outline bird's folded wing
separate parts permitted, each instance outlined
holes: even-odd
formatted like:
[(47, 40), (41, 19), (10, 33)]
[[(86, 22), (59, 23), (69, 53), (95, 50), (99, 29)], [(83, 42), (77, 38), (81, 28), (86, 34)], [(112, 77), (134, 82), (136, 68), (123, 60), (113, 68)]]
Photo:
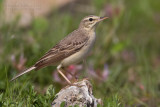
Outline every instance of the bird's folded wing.
[(70, 40), (70, 41), (65, 43), (65, 42), (62, 41), (55, 46), (50, 50), (41, 58), (40, 59), (34, 66), (36, 67), (36, 71), (37, 70), (46, 66), (55, 64), (61, 61), (67, 57), (79, 51), (87, 42), (89, 38), (87, 36), (83, 36), (83, 38), (74, 40)]

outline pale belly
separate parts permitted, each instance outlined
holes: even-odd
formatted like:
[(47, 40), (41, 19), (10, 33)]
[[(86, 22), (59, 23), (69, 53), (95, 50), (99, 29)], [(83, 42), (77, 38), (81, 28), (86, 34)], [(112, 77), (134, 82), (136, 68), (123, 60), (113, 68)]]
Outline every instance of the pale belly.
[(95, 34), (91, 37), (90, 38), (85, 46), (78, 52), (72, 55), (67, 58), (66, 57), (63, 61), (62, 59), (61, 65), (64, 67), (68, 66), (72, 64), (75, 64), (81, 61), (85, 58), (92, 48), (94, 43), (95, 43), (96, 35)]

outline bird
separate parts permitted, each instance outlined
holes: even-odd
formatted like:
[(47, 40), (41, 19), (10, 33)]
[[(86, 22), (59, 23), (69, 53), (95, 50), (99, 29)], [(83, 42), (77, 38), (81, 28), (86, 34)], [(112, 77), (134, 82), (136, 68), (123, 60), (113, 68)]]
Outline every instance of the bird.
[(72, 84), (70, 80), (64, 75), (62, 71), (68, 66), (72, 64), (76, 64), (87, 58), (86, 57), (91, 50), (95, 42), (96, 38), (95, 27), (96, 29), (97, 24), (105, 19), (109, 18), (107, 17), (101, 17), (93, 15), (89, 15), (89, 16), (84, 17), (81, 21), (78, 28), (69, 34), (65, 37), (52, 48), (41, 57), (34, 65), (27, 69), (22, 72), (11, 79), (11, 81), (12, 81), (25, 74), (33, 70), (38, 70), (48, 66), (57, 66), (57, 70), (68, 83), (68, 84)]

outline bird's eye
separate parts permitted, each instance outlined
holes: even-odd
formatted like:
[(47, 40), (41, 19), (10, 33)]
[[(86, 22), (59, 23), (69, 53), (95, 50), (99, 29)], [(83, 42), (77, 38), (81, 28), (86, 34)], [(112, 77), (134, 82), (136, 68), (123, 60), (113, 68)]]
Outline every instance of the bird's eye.
[(91, 18), (89, 18), (89, 21), (93, 21), (93, 19)]

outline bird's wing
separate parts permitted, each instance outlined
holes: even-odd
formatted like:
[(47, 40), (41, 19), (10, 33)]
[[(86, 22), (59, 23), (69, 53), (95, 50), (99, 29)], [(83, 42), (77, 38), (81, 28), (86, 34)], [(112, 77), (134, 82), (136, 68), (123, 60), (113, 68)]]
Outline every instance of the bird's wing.
[[(46, 67), (46, 66), (55, 64), (61, 61), (67, 57), (79, 51), (87, 42), (89, 38), (88, 36), (79, 36), (79, 37), (75, 35), (71, 35), (65, 38), (61, 41), (55, 46), (50, 50), (41, 58), (40, 59), (34, 66), (36, 67), (36, 71), (37, 70), (41, 68)], [(72, 37), (75, 36), (75, 38)]]

